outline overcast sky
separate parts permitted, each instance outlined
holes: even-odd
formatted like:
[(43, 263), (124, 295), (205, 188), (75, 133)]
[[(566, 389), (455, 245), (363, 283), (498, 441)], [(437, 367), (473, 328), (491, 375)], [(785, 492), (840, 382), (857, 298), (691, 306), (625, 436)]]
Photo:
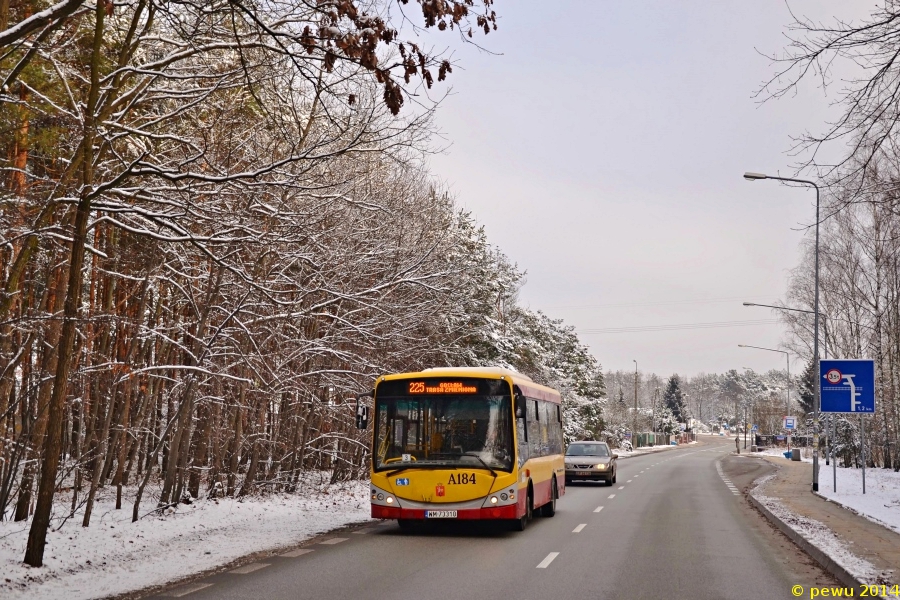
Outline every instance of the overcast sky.
[[(711, 1), (497, 0), (500, 29), (483, 39), (493, 56), (470, 47), (455, 50), (460, 65), (451, 76), (453, 94), (441, 107), (437, 124), (452, 147), (432, 160), (432, 169), (486, 228), (490, 239), (528, 274), (521, 298), (525, 304), (574, 325), (605, 369), (633, 369), (635, 358), (641, 371), (690, 375), (746, 366), (758, 370), (784, 367), (783, 354), (737, 348), (738, 343), (778, 349), (785, 329), (777, 323), (721, 328), (614, 333), (589, 330), (776, 319), (768, 309), (743, 307), (742, 300), (769, 304), (784, 297), (789, 273), (798, 263), (803, 228), (813, 220), (814, 191), (786, 188), (772, 181), (748, 182), (741, 177), (746, 170), (792, 175), (791, 135), (822, 128), (834, 97), (809, 84), (795, 96), (761, 105), (752, 94), (777, 68), (759, 52), (771, 54), (783, 50), (785, 26), (792, 20), (784, 1)], [(863, 6), (848, 14), (848, 2), (808, 0), (789, 3), (794, 12), (818, 19), (861, 16)]]

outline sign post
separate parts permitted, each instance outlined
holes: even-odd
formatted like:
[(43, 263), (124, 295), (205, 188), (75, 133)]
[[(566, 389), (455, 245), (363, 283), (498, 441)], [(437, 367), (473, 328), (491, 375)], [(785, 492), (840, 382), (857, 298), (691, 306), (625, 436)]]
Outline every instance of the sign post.
[[(865, 442), (864, 415), (875, 413), (875, 374), (874, 359), (821, 359), (820, 362), (819, 377), (825, 380), (820, 386), (820, 398), (821, 412), (830, 413), (857, 414), (860, 418), (861, 449), (862, 457), (862, 488), (865, 495)], [(834, 490), (836, 493), (836, 460), (833, 467), (834, 479)]]
[(794, 416), (784, 416), (783, 419), (783, 429), (787, 430), (788, 432), (787, 438), (788, 450), (791, 450), (791, 433), (796, 430), (798, 418)]

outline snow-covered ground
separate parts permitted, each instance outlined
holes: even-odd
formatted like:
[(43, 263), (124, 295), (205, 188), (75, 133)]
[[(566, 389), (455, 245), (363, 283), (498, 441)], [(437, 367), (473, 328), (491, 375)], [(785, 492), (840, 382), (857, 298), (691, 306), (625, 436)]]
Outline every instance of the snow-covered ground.
[(777, 499), (768, 497), (758, 493), (753, 493), (754, 497), (779, 519), (787, 525), (845, 569), (859, 581), (874, 583), (883, 581), (885, 574), (881, 573), (874, 565), (850, 552), (847, 547), (829, 527), (819, 521), (798, 515), (789, 510)]
[[(834, 492), (833, 467), (825, 464), (824, 457), (820, 456), (819, 483), (819, 493), (829, 499), (835, 501), (869, 519), (900, 533), (900, 473), (884, 469), (866, 469), (866, 493), (862, 494), (862, 470), (853, 468), (837, 468), (837, 493)], [(769, 449), (758, 454), (773, 456), (786, 460), (782, 455), (783, 449)], [(812, 464), (811, 449), (803, 448), (801, 452), (801, 461)]]
[(353, 482), (334, 486), (307, 484), (303, 493), (267, 496), (263, 498), (199, 500), (162, 516), (151, 515), (131, 524), (131, 505), (126, 505), (119, 511), (114, 510), (114, 488), (107, 487), (95, 506), (91, 526), (82, 529), (80, 515), (63, 523), (56, 521), (48, 537), (43, 568), (29, 568), (22, 563), (30, 522), (0, 522), (0, 599), (9, 600), (20, 598), (76, 600), (109, 596), (160, 584), (225, 564), (249, 553), (295, 545), (313, 536), (344, 525), (369, 520), (368, 482)]
[(866, 493), (862, 494), (862, 469), (837, 468), (837, 493), (834, 492), (833, 467), (821, 464), (819, 475), (819, 493), (824, 496), (841, 504), (874, 521), (900, 532), (900, 473), (884, 469), (866, 469)]
[(626, 458), (639, 455), (646, 454), (684, 447), (690, 445), (698, 443), (696, 442), (691, 442), (687, 444), (682, 444), (675, 446), (671, 445), (667, 446), (663, 445), (659, 445), (655, 446), (638, 448), (632, 451), (624, 451), (622, 448), (613, 450), (621, 458)]

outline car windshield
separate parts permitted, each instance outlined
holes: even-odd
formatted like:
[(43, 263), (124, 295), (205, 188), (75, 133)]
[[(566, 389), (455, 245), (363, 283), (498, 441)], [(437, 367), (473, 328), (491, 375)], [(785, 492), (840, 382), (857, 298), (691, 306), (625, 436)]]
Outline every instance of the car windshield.
[(602, 457), (609, 456), (609, 452), (606, 445), (598, 444), (572, 444), (567, 448), (566, 455), (569, 456), (600, 456)]
[(509, 395), (463, 395), (448, 394), (437, 396), (395, 397), (378, 397), (376, 404), (374, 465), (376, 470), (407, 468), (432, 468), (461, 466), (511, 471), (513, 461), (511, 401)]

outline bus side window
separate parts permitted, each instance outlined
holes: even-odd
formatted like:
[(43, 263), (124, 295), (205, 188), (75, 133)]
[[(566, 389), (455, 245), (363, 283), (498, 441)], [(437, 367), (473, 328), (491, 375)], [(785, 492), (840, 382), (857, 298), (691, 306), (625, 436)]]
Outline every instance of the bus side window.
[(541, 448), (541, 434), (540, 427), (543, 423), (539, 419), (539, 408), (537, 400), (527, 402), (528, 408), (528, 440), (530, 443), (530, 455), (533, 457), (538, 457), (543, 455)]
[(540, 423), (541, 441), (542, 455), (554, 454), (553, 443), (553, 421), (551, 417), (553, 404), (543, 401), (539, 405), (541, 416)]
[(552, 424), (554, 449), (554, 453), (562, 453), (564, 448), (561, 412), (561, 405), (555, 405), (556, 418)]
[(520, 467), (530, 458), (530, 451), (528, 437), (528, 411), (527, 407), (529, 403), (523, 396), (516, 394), (515, 399), (515, 418), (517, 445), (518, 463)]

